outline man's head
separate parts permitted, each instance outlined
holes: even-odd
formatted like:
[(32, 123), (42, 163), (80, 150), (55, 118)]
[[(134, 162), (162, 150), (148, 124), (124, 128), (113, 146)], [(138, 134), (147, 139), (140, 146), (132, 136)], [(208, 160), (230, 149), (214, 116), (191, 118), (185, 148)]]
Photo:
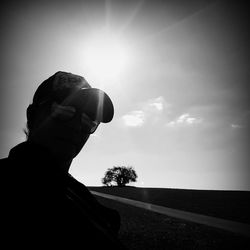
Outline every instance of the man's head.
[(43, 82), (41, 84), (36, 91), (33, 98), (33, 103), (27, 109), (27, 127), (29, 131), (28, 140), (47, 148), (55, 157), (62, 161), (71, 161), (80, 151), (88, 139), (90, 134), (93, 133), (101, 122), (107, 123), (111, 121), (114, 114), (114, 110), (112, 102), (108, 95), (100, 89), (92, 88), (88, 82), (81, 76), (59, 71)]

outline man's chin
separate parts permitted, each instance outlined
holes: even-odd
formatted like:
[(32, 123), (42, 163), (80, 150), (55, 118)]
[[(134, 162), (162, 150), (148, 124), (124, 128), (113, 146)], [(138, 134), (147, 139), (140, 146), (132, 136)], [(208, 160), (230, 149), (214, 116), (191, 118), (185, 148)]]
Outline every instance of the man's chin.
[(66, 143), (61, 142), (60, 144), (49, 148), (51, 152), (54, 156), (56, 158), (61, 162), (73, 161), (71, 160), (79, 153), (76, 146), (72, 144)]
[(72, 161), (73, 158), (76, 157), (82, 148), (83, 144), (79, 145), (77, 144), (79, 143), (73, 142), (64, 138), (55, 137), (51, 137), (50, 140), (43, 140), (43, 138), (38, 140), (33, 140), (37, 143), (43, 146), (48, 149), (55, 158), (61, 162), (70, 161)]

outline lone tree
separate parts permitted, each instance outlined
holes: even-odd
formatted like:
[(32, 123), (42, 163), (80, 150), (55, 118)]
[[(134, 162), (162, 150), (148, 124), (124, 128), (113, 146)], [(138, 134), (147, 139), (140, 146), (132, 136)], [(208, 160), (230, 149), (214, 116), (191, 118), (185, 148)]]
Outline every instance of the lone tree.
[(102, 179), (102, 183), (107, 186), (112, 186), (112, 183), (116, 183), (118, 187), (123, 187), (130, 182), (136, 182), (137, 176), (137, 175), (133, 167), (117, 166), (112, 167), (114, 168), (109, 168), (105, 173), (104, 179), (103, 177)]

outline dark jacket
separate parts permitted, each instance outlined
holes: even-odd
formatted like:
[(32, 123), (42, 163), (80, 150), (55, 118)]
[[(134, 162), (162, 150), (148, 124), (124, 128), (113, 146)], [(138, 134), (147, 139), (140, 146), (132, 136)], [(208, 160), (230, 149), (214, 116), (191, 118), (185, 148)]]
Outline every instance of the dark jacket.
[(40, 247), (56, 249), (63, 247), (73, 249), (77, 248), (82, 249), (99, 249), (103, 248), (116, 249), (123, 249), (118, 239), (118, 233), (120, 225), (120, 217), (117, 211), (106, 207), (99, 203), (84, 185), (78, 181), (69, 174), (65, 174), (61, 172), (59, 165), (46, 151), (38, 146), (28, 142), (25, 142), (18, 145), (11, 150), (8, 158), (0, 159), (1, 171), (1, 243), (5, 242), (10, 249), (14, 247), (35, 249)]

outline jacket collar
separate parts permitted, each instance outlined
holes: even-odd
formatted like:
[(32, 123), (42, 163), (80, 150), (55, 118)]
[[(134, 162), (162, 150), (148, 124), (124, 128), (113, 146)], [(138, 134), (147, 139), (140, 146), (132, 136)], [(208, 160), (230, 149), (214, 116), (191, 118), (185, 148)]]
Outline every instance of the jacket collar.
[(49, 172), (47, 171), (52, 172), (60, 174), (69, 174), (67, 173), (63, 173), (63, 168), (64, 170), (65, 163), (63, 162), (58, 161), (47, 149), (41, 146), (29, 141), (26, 141), (19, 144), (11, 149), (8, 158), (11, 162), (19, 163), (17, 164), (19, 165), (23, 163), (27, 168), (31, 167), (34, 172), (34, 168), (38, 170), (39, 169), (42, 171)]

